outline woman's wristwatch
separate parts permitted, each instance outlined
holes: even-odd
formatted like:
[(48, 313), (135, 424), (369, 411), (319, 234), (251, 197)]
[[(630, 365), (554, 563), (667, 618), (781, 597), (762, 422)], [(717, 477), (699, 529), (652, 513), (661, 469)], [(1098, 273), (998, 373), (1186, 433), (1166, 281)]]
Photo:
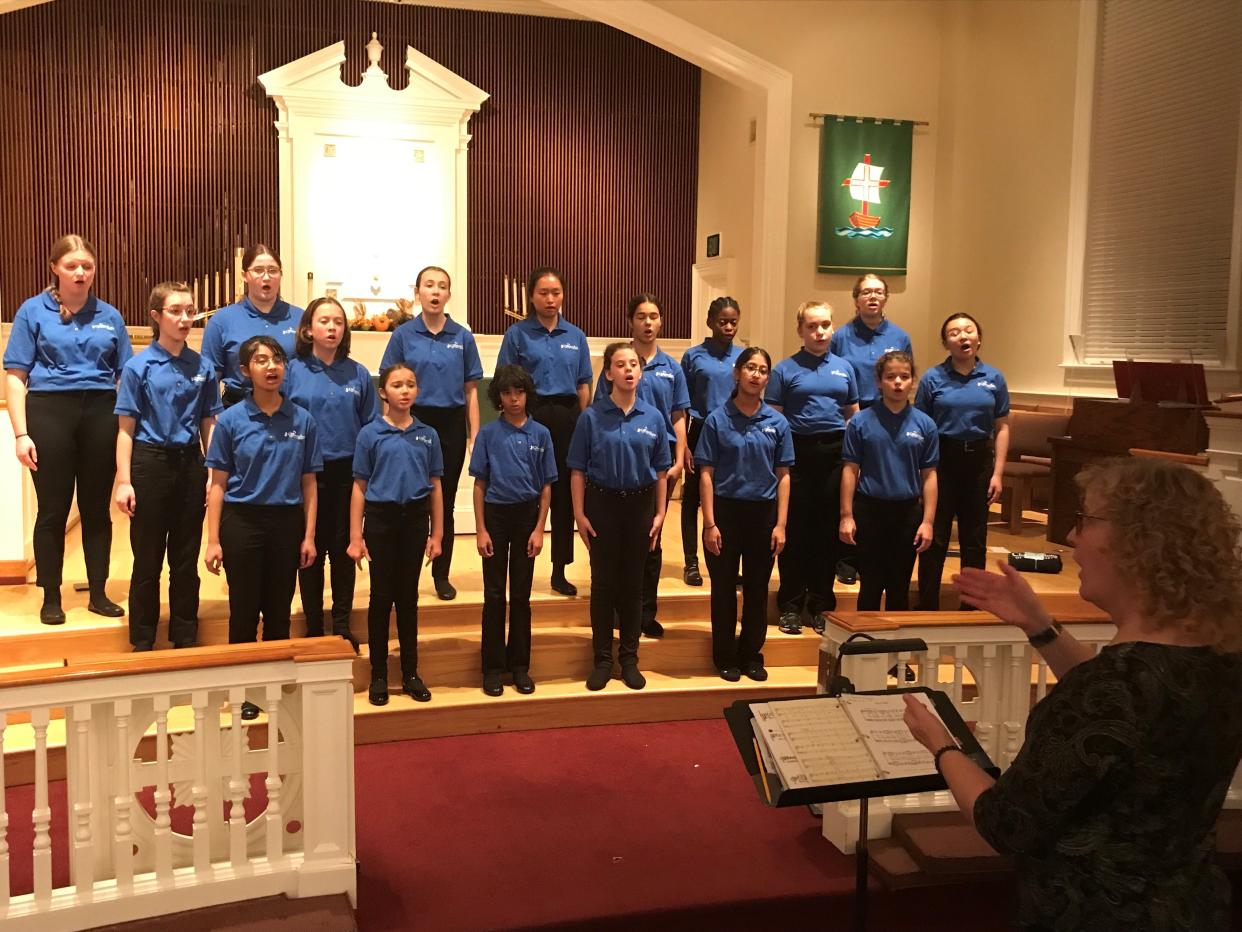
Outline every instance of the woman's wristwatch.
[(1062, 631), (1062, 625), (1054, 620), (1047, 628), (1035, 634), (1028, 636), (1029, 645), (1039, 648), (1046, 646), (1056, 640), (1060, 635)]

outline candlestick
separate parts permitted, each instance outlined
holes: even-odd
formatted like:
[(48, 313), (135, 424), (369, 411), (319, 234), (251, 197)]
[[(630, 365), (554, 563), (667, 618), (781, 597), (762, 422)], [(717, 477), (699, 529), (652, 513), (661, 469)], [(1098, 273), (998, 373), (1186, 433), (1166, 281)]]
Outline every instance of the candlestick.
[(509, 302), (510, 298), (510, 281), (509, 276), (506, 272), (504, 279), (502, 305), (506, 311), (510, 310), (510, 306)]
[(524, 316), (527, 312), (528, 305), (527, 300), (526, 283), (524, 281), (521, 285), (521, 306), (520, 311)]

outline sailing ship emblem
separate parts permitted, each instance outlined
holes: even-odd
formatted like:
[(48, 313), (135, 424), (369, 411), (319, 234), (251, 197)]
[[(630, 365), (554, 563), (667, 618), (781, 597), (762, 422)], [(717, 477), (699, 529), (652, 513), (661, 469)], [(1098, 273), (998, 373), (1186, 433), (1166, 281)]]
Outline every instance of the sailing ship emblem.
[(835, 228), (836, 235), (850, 237), (884, 238), (892, 235), (894, 231), (892, 227), (880, 227), (881, 216), (869, 212), (869, 205), (881, 203), (880, 192), (892, 182), (881, 178), (884, 168), (872, 164), (870, 153), (865, 153), (863, 160), (857, 164), (850, 176), (842, 181), (841, 186), (848, 187), (851, 199), (861, 201), (861, 210), (853, 211), (848, 218), (849, 226)]

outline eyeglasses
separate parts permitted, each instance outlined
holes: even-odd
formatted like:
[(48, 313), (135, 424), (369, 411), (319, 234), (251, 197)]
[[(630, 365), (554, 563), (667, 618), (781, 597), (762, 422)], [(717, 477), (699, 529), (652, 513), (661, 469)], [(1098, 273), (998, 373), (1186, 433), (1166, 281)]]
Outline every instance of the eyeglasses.
[(256, 277), (279, 277), (281, 274), (281, 268), (272, 266), (270, 267), (256, 267), (248, 269), (248, 273)]
[(748, 364), (742, 367), (743, 371), (748, 374), (761, 376), (770, 374), (767, 366)]
[(1106, 521), (1110, 519), (1105, 516), (1095, 515), (1079, 511), (1075, 511), (1075, 532), (1079, 534), (1083, 532), (1085, 523), (1089, 520), (1102, 521)]
[(172, 306), (172, 307), (163, 307), (162, 312), (177, 317), (183, 317), (194, 318), (198, 311), (197, 307), (191, 306)]
[(886, 293), (886, 289), (882, 287), (876, 288), (864, 288), (859, 290), (859, 296), (884, 296)]

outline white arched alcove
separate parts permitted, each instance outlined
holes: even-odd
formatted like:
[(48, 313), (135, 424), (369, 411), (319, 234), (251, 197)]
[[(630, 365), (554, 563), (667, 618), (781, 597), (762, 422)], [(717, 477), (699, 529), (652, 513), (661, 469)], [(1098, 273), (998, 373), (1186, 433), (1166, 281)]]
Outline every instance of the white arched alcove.
[(348, 308), (361, 301), (370, 313), (385, 311), (398, 299), (412, 299), (415, 274), (425, 265), (443, 265), (454, 280), (454, 318), (467, 323), (467, 175), (468, 121), (490, 95), (411, 47), (404, 50), (409, 86), (394, 91), (379, 64), (383, 49), (374, 32), (367, 47), (370, 63), (359, 86), (351, 87), (342, 82), (341, 68), (346, 58), (343, 41), (258, 76), (260, 83), (278, 108), (280, 241), (287, 299), (302, 304), (319, 295), (332, 294)]

